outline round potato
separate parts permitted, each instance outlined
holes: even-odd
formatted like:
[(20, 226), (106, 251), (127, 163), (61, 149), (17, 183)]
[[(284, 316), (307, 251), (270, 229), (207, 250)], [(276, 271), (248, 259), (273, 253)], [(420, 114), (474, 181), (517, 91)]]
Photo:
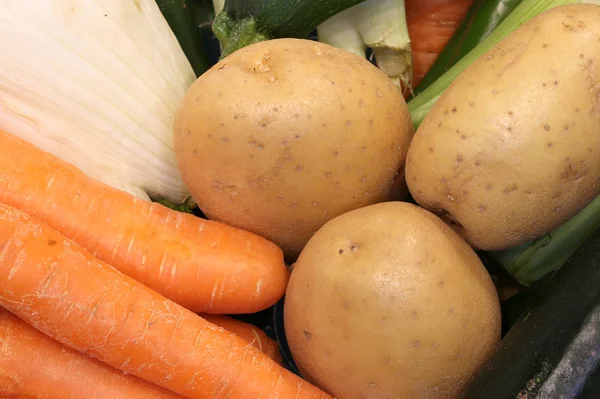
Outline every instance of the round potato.
[(184, 180), (193, 198), (208, 217), (261, 235), (277, 243), (291, 259), (295, 258), (313, 233), (329, 219), (350, 210), (395, 197), (405, 185), (403, 168), (409, 143), (414, 131), (404, 98), (388, 77), (368, 61), (346, 51), (314, 41), (298, 39), (278, 39), (254, 44), (236, 51), (201, 76), (188, 90), (175, 121), (175, 150)]
[(435, 215), (412, 204), (400, 202), (386, 202), (352, 211), (329, 221), (310, 240), (299, 257), (292, 271), (284, 306), (285, 331), (294, 360), (305, 378), (341, 399), (418, 399), (453, 398), (490, 354), (500, 337), (500, 305), (493, 282), (476, 254), (460, 236)]
[(439, 99), (419, 128), (410, 146), (406, 169), (408, 186), (412, 195), (419, 204), (446, 219), (475, 249), (498, 250), (518, 245), (546, 234), (572, 217), (600, 193), (600, 56), (599, 50), (600, 27), (600, 5), (578, 4), (558, 7), (541, 14), (519, 28), (462, 72)]

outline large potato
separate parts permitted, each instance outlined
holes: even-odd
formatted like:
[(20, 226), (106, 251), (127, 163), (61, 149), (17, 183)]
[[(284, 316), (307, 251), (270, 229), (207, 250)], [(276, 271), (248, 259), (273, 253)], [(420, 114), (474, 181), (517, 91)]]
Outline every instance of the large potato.
[(285, 332), (295, 361), (304, 377), (341, 399), (428, 399), (456, 397), (468, 378), (482, 365), (500, 339), (500, 309), (497, 293), (490, 277), (475, 253), (459, 235), (433, 214), (414, 205), (400, 202), (390, 202), (368, 206), (342, 215), (328, 222), (309, 241), (295, 264), (287, 290), (284, 308)]
[(549, 232), (573, 216), (600, 192), (600, 6), (579, 4), (558, 7), (539, 15), (519, 28), (469, 67), (456, 79), (441, 97), (420, 126), (409, 149), (406, 170), (409, 189), (418, 203), (447, 220), (477, 249), (496, 250), (515, 246)]
[(405, 186), (403, 168), (408, 145), (414, 131), (404, 98), (388, 77), (366, 60), (345, 51), (313, 41), (296, 39), (279, 39), (254, 44), (235, 52), (206, 72), (190, 88), (176, 118), (175, 149), (183, 178), (195, 200), (208, 217), (261, 235), (279, 244), (290, 258), (296, 257), (311, 235), (329, 219), (350, 210), (387, 199), (395, 193), (393, 186), (396, 180), (398, 189)]

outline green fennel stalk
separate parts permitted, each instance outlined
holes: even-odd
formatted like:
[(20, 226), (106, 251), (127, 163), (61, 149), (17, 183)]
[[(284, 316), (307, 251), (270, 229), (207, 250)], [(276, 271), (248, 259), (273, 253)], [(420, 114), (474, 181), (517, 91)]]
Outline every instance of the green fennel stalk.
[(497, 261), (522, 285), (529, 286), (554, 270), (562, 266), (575, 252), (600, 226), (600, 197), (597, 197), (573, 218), (552, 232), (544, 236), (517, 247), (501, 251), (492, 251), (488, 254)]

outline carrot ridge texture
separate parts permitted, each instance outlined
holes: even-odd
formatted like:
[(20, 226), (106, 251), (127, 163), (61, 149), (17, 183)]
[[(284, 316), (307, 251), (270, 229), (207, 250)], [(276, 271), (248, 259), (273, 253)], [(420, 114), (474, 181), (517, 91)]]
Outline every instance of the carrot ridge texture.
[(474, 1), (472, 0), (405, 0), (408, 33), (411, 40), (411, 48), (414, 62), (413, 81), (413, 86), (417, 86), (425, 76), (458, 28), (464, 19)]
[(0, 398), (61, 399), (103, 398), (112, 399), (184, 399), (184, 397), (131, 375), (127, 375), (120, 371), (61, 344), (39, 331), (4, 309), (0, 308)]
[(0, 131), (0, 202), (23, 211), (53, 228), (85, 248), (98, 258), (177, 303), (197, 313), (233, 314), (253, 313), (270, 307), (285, 294), (289, 273), (284, 262), (282, 250), (273, 243), (255, 234), (220, 223), (170, 209), (160, 204), (146, 201), (92, 179), (74, 166), (16, 136)]
[(272, 339), (261, 329), (249, 323), (244, 322), (225, 315), (201, 314), (200, 316), (209, 322), (226, 330), (242, 338), (270, 357), (279, 364), (282, 364), (283, 360), (277, 341)]
[(210, 323), (194, 313), (168, 299), (96, 258), (83, 248), (51, 228), (17, 209), (0, 204), (0, 305), (12, 312), (29, 324), (63, 344), (128, 373), (192, 399), (288, 399), (332, 398), (327, 394), (284, 368), (240, 337)]

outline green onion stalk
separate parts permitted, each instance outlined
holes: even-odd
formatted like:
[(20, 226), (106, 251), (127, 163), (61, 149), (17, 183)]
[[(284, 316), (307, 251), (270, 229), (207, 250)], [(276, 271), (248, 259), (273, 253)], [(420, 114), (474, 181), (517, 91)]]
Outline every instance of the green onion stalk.
[(413, 65), (410, 39), (407, 26), (404, 0), (367, 0), (335, 15), (317, 27), (319, 41), (351, 52), (366, 59), (366, 48), (371, 48), (377, 66), (392, 79), (399, 88), (412, 89)]
[(600, 197), (597, 197), (574, 217), (550, 233), (520, 246), (505, 250), (488, 252), (490, 256), (498, 262), (522, 285), (529, 286), (538, 281), (553, 271), (561, 267), (576, 251), (600, 226)]

